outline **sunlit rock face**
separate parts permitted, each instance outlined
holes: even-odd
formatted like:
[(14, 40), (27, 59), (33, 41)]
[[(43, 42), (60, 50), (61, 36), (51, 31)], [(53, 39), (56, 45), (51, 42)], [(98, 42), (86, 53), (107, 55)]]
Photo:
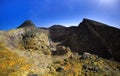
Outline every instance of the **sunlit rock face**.
[(49, 68), (48, 70), (46, 67), (51, 64), (52, 60), (50, 54), (51, 56), (51, 53), (49, 45), (49, 31), (44, 29), (35, 28), (31, 30), (31, 27), (22, 27), (17, 29), (6, 31), (0, 31), (0, 76), (9, 76), (7, 75), (14, 76), (25, 76), (34, 75), (34, 73), (38, 75), (42, 75), (48, 73)]

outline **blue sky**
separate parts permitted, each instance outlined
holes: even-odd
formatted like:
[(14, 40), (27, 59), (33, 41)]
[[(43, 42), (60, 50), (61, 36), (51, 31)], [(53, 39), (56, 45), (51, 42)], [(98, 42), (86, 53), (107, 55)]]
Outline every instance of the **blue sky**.
[(35, 23), (37, 27), (48, 27), (54, 24), (59, 24), (67, 26), (76, 25), (76, 26), (81, 22), (83, 18), (87, 18), (102, 22), (110, 25), (113, 26), (120, 28), (120, 0), (0, 0), (0, 30), (6, 30), (13, 29), (17, 27), (26, 20), (31, 20)]

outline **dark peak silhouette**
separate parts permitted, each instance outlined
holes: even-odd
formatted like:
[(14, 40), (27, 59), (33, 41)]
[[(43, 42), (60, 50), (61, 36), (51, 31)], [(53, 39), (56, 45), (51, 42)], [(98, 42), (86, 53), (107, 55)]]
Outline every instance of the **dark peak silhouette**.
[(82, 24), (86, 25), (84, 24), (89, 25), (87, 24), (91, 25), (102, 26), (109, 26), (109, 25), (102, 23), (98, 21), (93, 20), (85, 18), (83, 20), (79, 25), (80, 26)]
[(65, 26), (61, 25), (54, 25), (52, 26), (48, 28), (67, 28)]
[(34, 23), (30, 20), (26, 20), (25, 22), (21, 24), (18, 28), (22, 28), (26, 27), (35, 28), (36, 27)]
[(51, 35), (52, 36), (50, 36), (53, 41), (60, 41), (64, 39), (64, 37), (67, 33), (66, 30), (67, 32), (67, 27), (60, 25), (54, 25), (50, 27), (49, 26), (49, 31)]

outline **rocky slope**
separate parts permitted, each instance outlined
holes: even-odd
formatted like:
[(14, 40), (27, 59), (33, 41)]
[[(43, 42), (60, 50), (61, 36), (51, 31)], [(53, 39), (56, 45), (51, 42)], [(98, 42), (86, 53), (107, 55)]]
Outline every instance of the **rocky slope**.
[[(89, 19), (84, 19), (82, 23), (77, 27), (71, 26), (73, 27), (66, 27), (59, 25), (55, 25), (49, 28), (38, 28), (30, 21), (26, 21), (22, 24), (16, 29), (8, 31), (0, 31), (0, 76), (120, 76), (120, 63), (114, 60), (115, 59), (119, 61), (120, 54), (119, 53), (119, 29), (108, 26), (104, 24), (99, 23), (95, 21), (87, 20)], [(108, 58), (110, 59), (105, 59)]]
[(84, 19), (79, 25), (79, 26), (66, 27), (58, 28), (56, 27), (52, 28), (51, 26), (50, 31), (52, 38), (53, 42), (55, 40), (62, 41), (61, 45), (63, 45), (71, 48), (72, 50), (73, 51), (81, 54), (85, 52), (90, 52), (90, 53), (98, 55), (105, 58), (113, 58), (117, 60), (118, 61), (120, 61), (120, 50), (119, 52), (120, 46), (120, 29), (113, 27), (107, 25), (102, 23), (87, 19)]

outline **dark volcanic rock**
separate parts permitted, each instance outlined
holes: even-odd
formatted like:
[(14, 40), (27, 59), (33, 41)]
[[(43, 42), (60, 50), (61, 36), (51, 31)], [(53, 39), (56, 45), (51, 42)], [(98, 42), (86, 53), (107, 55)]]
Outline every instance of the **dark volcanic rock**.
[(24, 27), (31, 28), (35, 28), (36, 27), (34, 23), (33, 25), (33, 22), (31, 20), (27, 20), (18, 27), (16, 28), (26, 28)]
[(54, 25), (50, 27), (49, 30), (51, 35), (50, 36), (51, 39), (56, 42), (57, 41), (64, 41), (62, 40), (66, 39), (66, 35), (68, 34), (67, 31), (67, 27), (65, 27), (61, 25)]
[(120, 29), (112, 27), (102, 23), (87, 19), (84, 19), (79, 25), (78, 27), (70, 27), (66, 28), (66, 27), (57, 28), (53, 28), (52, 31), (54, 31), (49, 33), (51, 33), (52, 39), (57, 40), (58, 40), (62, 41), (62, 45), (68, 46), (69, 47), (75, 52), (77, 52), (81, 54), (81, 53), (86, 52), (87, 52), (98, 55), (105, 58), (112, 58), (112, 57), (117, 60), (120, 61), (119, 58), (120, 60)]

